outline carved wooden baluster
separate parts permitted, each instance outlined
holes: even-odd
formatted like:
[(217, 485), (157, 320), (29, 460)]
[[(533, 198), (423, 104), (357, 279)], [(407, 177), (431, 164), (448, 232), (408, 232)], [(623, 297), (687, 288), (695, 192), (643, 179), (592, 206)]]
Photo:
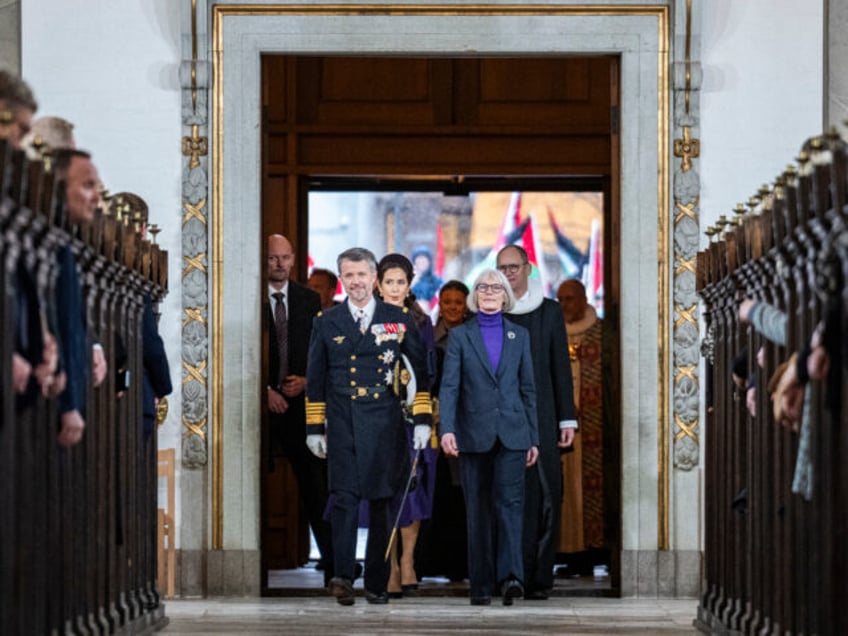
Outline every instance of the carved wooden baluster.
[(704, 446), (705, 485), (704, 494), (705, 516), (705, 533), (704, 544), (705, 560), (705, 572), (706, 584), (699, 607), (699, 619), (705, 624), (710, 624), (714, 615), (714, 603), (717, 585), (715, 561), (717, 534), (714, 515), (716, 492), (714, 485), (717, 469), (714, 458), (716, 445), (714, 441), (716, 434), (714, 423), (716, 406), (714, 387), (714, 372), (715, 321), (714, 314), (715, 286), (712, 266), (713, 240), (716, 231), (711, 225), (705, 233), (710, 241), (706, 248), (698, 254), (696, 283), (698, 292), (703, 301), (702, 315), (704, 322), (705, 336), (700, 350), (705, 359), (705, 400), (706, 422)]

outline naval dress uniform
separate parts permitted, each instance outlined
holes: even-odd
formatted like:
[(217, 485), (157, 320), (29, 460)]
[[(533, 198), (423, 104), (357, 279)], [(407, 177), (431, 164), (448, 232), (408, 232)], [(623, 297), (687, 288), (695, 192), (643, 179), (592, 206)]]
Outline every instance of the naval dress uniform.
[[(359, 501), (369, 501), (369, 532), (366, 553), (364, 584), (367, 591), (378, 594), (386, 591), (389, 568), (384, 556), (393, 520), (390, 509), (392, 500), (404, 488), (410, 467), (407, 433), (400, 396), (402, 385), (409, 382), (409, 371), (405, 369), (403, 354), (410, 360), (417, 387), (427, 387), (426, 352), (409, 309), (393, 306), (374, 298), (366, 309), (373, 310), (362, 332), (348, 301), (318, 314), (314, 320), (308, 356), (306, 400), (307, 434), (326, 434), (330, 493), (334, 500), (330, 513), (336, 576), (354, 580)], [(413, 402), (413, 423), (431, 425), (430, 393), (417, 392)]]

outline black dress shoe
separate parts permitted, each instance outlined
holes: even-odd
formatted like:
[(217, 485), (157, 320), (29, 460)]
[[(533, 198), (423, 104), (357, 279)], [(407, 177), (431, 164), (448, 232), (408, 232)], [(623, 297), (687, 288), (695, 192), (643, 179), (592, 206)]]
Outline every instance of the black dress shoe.
[(522, 585), (517, 579), (511, 578), (503, 582), (502, 589), (503, 605), (510, 606), (513, 604), (513, 599), (519, 597), (523, 596), (524, 592)]
[(479, 597), (472, 596), (470, 599), (470, 604), (477, 606), (486, 606), (491, 605), (491, 597), (487, 596), (483, 596)]
[(377, 593), (371, 592), (366, 590), (365, 595), (366, 599), (369, 604), (387, 604), (389, 600), (389, 596), (387, 592), (381, 592)]
[(546, 590), (540, 589), (529, 591), (525, 591), (524, 598), (526, 600), (548, 600), (549, 594)]
[(328, 588), (330, 592), (336, 599), (339, 604), (347, 606), (353, 605), (355, 601), (355, 596), (351, 580), (344, 577), (333, 577), (329, 582)]
[(416, 583), (414, 584), (403, 584), (401, 587), (403, 595), (410, 596), (417, 596), (417, 592), (419, 588), (418, 584)]

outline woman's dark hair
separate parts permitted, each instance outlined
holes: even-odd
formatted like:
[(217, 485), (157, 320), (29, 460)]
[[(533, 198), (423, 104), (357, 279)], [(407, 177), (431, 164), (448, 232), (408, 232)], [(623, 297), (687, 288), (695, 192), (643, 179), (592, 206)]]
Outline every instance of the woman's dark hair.
[(440, 288), (439, 293), (448, 290), (453, 290), (458, 291), (467, 297), (470, 293), (469, 288), (463, 282), (454, 279), (447, 282)]
[[(413, 276), (413, 266), (410, 260), (404, 255), (397, 253), (390, 253), (383, 257), (379, 262), (377, 266), (377, 279), (380, 284), (388, 270), (397, 268), (403, 270), (407, 278), (407, 282), (411, 287)], [(404, 301), (405, 306), (412, 308), (416, 306), (415, 302), (416, 298), (411, 289)]]

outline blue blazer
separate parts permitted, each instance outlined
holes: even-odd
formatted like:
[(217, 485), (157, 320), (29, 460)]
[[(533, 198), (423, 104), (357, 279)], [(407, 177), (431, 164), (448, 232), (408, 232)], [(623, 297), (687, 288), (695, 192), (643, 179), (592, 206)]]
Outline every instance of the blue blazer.
[(441, 420), (441, 434), (455, 433), (458, 451), (480, 453), (490, 451), (498, 439), (509, 450), (525, 450), (539, 445), (534, 377), (529, 334), (524, 328), (504, 319), (504, 342), (497, 370), (493, 372), (478, 322), (476, 317), (450, 331), (444, 363), (439, 396), (439, 408)]

